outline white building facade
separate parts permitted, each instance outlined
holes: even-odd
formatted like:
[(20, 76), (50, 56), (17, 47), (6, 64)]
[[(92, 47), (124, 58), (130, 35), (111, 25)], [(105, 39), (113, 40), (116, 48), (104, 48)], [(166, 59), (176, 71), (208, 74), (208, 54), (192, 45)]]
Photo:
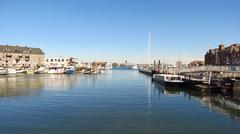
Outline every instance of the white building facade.
[(48, 67), (67, 67), (68, 66), (70, 62), (70, 58), (56, 57), (52, 58), (45, 58), (45, 66)]

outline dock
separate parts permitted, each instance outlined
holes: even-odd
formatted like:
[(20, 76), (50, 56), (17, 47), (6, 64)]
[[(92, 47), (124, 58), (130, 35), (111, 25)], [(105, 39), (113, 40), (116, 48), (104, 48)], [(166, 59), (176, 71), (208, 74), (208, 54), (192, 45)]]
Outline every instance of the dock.
[(186, 87), (199, 89), (219, 91), (233, 92), (233, 88), (235, 92), (240, 92), (240, 67), (238, 66), (198, 66), (200, 67), (184, 68), (182, 69), (172, 68), (161, 70), (159, 68), (155, 70), (152, 70), (144, 68), (145, 69), (139, 69), (139, 72), (147, 75), (152, 76), (153, 74), (157, 74), (160, 72), (166, 72), (166, 74), (170, 73), (171, 74), (175, 74), (179, 75), (184, 76), (185, 85)]

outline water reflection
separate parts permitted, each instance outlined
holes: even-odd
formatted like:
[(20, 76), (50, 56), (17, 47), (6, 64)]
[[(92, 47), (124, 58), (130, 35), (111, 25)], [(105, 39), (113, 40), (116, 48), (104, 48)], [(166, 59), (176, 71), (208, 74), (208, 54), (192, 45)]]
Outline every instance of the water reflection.
[[(44, 81), (35, 77), (24, 75), (9, 75), (7, 76), (1, 76), (0, 79), (0, 97), (1, 97), (20, 96), (25, 95), (31, 94), (32, 91), (37, 91), (42, 89), (43, 87), (44, 89)], [(32, 77), (31, 79), (28, 77)]]
[(80, 79), (79, 75), (50, 75), (46, 74), (48, 75), (16, 75), (0, 76), (0, 97), (22, 96), (26, 95), (39, 94), (43, 91), (41, 90), (58, 91), (69, 90), (73, 88), (75, 85), (80, 84), (79, 78)]
[(76, 74), (78, 75), (68, 75), (62, 74), (60, 75), (46, 75), (42, 78), (44, 78), (44, 88), (45, 90), (58, 91), (64, 91), (73, 89), (76, 85), (80, 84), (80, 75)]
[(185, 89), (170, 87), (165, 87), (161, 85), (154, 82), (153, 84), (154, 86), (154, 90), (157, 90), (159, 95), (162, 94), (169, 97), (176, 96), (183, 97), (191, 101), (195, 101), (200, 103), (203, 106), (208, 108), (210, 112), (215, 112), (229, 117), (238, 120), (240, 120), (240, 104), (239, 102), (234, 100), (231, 98), (227, 97), (222, 94), (206, 93), (202, 92), (198, 90)]

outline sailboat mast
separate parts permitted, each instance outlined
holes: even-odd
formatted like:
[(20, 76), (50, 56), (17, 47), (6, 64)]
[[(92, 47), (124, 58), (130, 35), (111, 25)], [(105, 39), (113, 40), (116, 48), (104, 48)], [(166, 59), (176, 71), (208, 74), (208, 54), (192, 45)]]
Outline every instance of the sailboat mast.
[(150, 51), (151, 47), (151, 33), (149, 32), (148, 46), (148, 64), (150, 67), (151, 61), (151, 51), (150, 53), (151, 49)]

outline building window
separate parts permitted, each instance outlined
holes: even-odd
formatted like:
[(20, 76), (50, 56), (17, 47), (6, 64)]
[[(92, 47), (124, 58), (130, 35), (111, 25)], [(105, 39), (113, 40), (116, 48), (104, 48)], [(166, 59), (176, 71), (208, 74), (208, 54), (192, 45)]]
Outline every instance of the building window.
[(51, 59), (51, 62), (53, 62), (53, 59)]
[(58, 59), (58, 63), (59, 62), (62, 60)]
[(48, 59), (45, 61), (48, 62)]
[(55, 59), (55, 62), (57, 62), (57, 59)]
[(64, 59), (62, 59), (62, 62), (64, 62)]

